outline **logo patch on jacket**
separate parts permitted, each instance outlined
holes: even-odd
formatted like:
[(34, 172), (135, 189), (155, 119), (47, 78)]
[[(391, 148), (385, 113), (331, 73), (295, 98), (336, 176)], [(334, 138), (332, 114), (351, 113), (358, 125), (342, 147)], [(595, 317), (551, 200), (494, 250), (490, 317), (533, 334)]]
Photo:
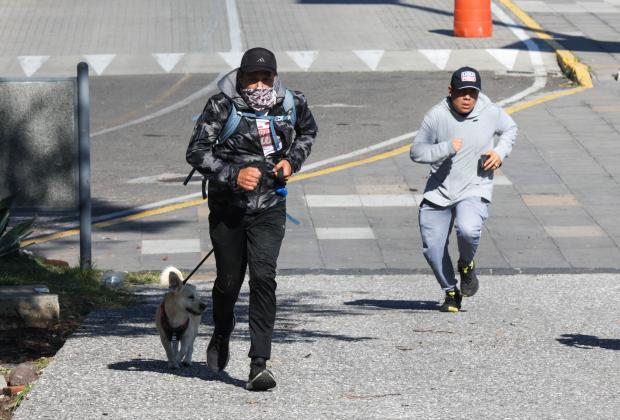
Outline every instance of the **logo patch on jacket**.
[(470, 71), (463, 71), (461, 74), (461, 81), (464, 82), (476, 82), (476, 76), (474, 72)]

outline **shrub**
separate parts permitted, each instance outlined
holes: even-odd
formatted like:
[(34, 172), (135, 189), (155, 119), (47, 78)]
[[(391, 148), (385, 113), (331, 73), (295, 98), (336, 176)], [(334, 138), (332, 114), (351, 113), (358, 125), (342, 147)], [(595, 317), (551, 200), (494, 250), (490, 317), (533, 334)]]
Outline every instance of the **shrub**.
[(31, 219), (20, 223), (12, 227), (12, 229), (8, 229), (8, 225), (10, 213), (10, 207), (13, 200), (13, 196), (10, 196), (0, 200), (0, 258), (4, 256), (13, 254), (19, 251), (21, 240), (25, 238), (32, 233), (33, 229), (32, 228), (35, 219)]

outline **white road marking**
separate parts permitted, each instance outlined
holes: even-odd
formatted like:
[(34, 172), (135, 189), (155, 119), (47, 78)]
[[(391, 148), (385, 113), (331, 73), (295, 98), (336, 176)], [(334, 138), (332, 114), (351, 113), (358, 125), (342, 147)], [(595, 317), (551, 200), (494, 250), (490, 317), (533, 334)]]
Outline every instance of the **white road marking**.
[(173, 239), (171, 240), (142, 240), (141, 251), (143, 255), (154, 254), (167, 254), (190, 253), (201, 253), (200, 244), (200, 239)]
[(225, 61), (230, 67), (232, 69), (238, 68), (244, 52), (240, 52), (236, 51), (238, 52), (220, 52), (219, 54)]
[(160, 110), (137, 119), (115, 126), (100, 130), (91, 134), (91, 138), (97, 136), (140, 124), (155, 118), (168, 114), (188, 105), (201, 98), (206, 96), (216, 88), (218, 81), (228, 72), (223, 72), (215, 77), (215, 79), (203, 88), (187, 97), (186, 98)]
[(359, 195), (305, 195), (305, 200), (308, 207), (358, 207), (362, 206)]
[(307, 72), (310, 67), (317, 57), (319, 52), (315, 50), (311, 50), (309, 51), (286, 51), (287, 55), (303, 70)]
[[(129, 184), (149, 184), (161, 182), (174, 179), (185, 178), (188, 174), (161, 173), (157, 175), (140, 177), (131, 179), (126, 182)], [(199, 180), (202, 178), (196, 174), (195, 180)]]
[(360, 195), (360, 199), (363, 207), (417, 207), (415, 196), (410, 194), (379, 194), (377, 195)]
[(316, 235), (319, 240), (345, 240), (347, 239), (352, 240), (375, 239), (374, 233), (370, 227), (348, 227), (343, 228), (315, 228)]
[(243, 49), (242, 40), (242, 36), (241, 28), (236, 0), (226, 0), (226, 6), (228, 23), (229, 31), (229, 36), (231, 47), (231, 52), (241, 52)]
[[(492, 13), (503, 22), (507, 24), (515, 34), (528, 48), (531, 61), (535, 69), (535, 81), (530, 87), (516, 94), (496, 103), (501, 106), (516, 102), (527, 96), (532, 94), (543, 88), (546, 84), (546, 73), (540, 51), (535, 43), (501, 8), (492, 3)], [(215, 88), (217, 81), (227, 72), (222, 72), (206, 87), (182, 100), (159, 111), (141, 118), (91, 134), (91, 137), (132, 126), (172, 112), (191, 103), (195, 100), (206, 95)], [(397, 144), (405, 140), (413, 138), (418, 131), (413, 131), (370, 146), (304, 166), (301, 172), (305, 172), (314, 169)], [(182, 196), (111, 214), (100, 216), (101, 220), (107, 220), (124, 215), (132, 214), (147, 209), (162, 207), (169, 204), (177, 203), (200, 197), (201, 191), (193, 194)], [(445, 64), (449, 58), (450, 50), (444, 50)], [(421, 196), (416, 196), (416, 201), (421, 202)], [(497, 185), (504, 185), (501, 180)]]
[(84, 57), (88, 63), (93, 69), (97, 75), (101, 75), (109, 65), (113, 61), (117, 54), (94, 54), (92, 55), (84, 55)]
[(303, 166), (300, 173), (309, 171), (340, 161), (348, 159), (381, 149), (401, 142), (408, 139), (412, 139), (417, 133), (417, 131), (413, 131), (387, 140), (370, 146), (359, 149), (354, 151), (329, 158), (310, 164)]
[(333, 103), (331, 104), (324, 104), (310, 105), (309, 108), (366, 108), (369, 106), (363, 105), (353, 105), (341, 103)]
[(168, 73), (175, 67), (185, 54), (183, 53), (152, 53), (153, 56), (165, 72)]
[(595, 225), (574, 225), (570, 226), (543, 226), (548, 235), (557, 238), (568, 238), (591, 237), (603, 237), (607, 236), (603, 230), (599, 226)]
[(451, 54), (451, 50), (447, 49), (420, 49), (419, 52), (425, 56), (429, 61), (435, 65), (441, 70), (445, 70), (446, 66)]
[(307, 206), (315, 208), (334, 207), (417, 207), (416, 196), (409, 194), (350, 194), (348, 195), (306, 195), (305, 198)]
[(513, 49), (486, 49), (486, 51), (509, 70), (513, 70), (519, 51), (520, 50)]
[(532, 86), (510, 97), (496, 103), (501, 106), (516, 102), (526, 97), (535, 93), (545, 87), (547, 78), (542, 56), (537, 45), (513, 19), (509, 16), (499, 7), (495, 4), (491, 2), (491, 7), (492, 13), (508, 27), (510, 28), (517, 38), (523, 42), (528, 50), (531, 62), (534, 68), (535, 80)]
[(375, 71), (377, 69), (380, 62), (384, 54), (384, 50), (355, 50), (353, 51), (371, 70)]
[(19, 56), (18, 60), (22, 69), (24, 73), (28, 78), (35, 74), (38, 69), (49, 59), (49, 56)]

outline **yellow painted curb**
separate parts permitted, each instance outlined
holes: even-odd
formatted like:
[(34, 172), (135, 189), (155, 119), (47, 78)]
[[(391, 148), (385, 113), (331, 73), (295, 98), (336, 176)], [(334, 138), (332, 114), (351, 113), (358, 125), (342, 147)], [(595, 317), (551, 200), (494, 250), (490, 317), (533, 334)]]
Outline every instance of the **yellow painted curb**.
[[(189, 207), (200, 205), (207, 202), (201, 198), (200, 198), (158, 208), (139, 212), (134, 214), (96, 223), (92, 224), (92, 228), (102, 228), (129, 221), (137, 220), (148, 217), (162, 214)], [(70, 229), (21, 241), (20, 245), (22, 248), (30, 245), (37, 244), (79, 234), (79, 228)]]
[(576, 82), (581, 86), (585, 88), (589, 88), (593, 87), (592, 81), (588, 67), (579, 61), (577, 57), (569, 51), (565, 49), (556, 41), (532, 18), (528, 15), (510, 0), (499, 0), (499, 2), (512, 12), (516, 16), (531, 30), (535, 32), (538, 37), (546, 42), (554, 49), (558, 63), (564, 73), (572, 80)]

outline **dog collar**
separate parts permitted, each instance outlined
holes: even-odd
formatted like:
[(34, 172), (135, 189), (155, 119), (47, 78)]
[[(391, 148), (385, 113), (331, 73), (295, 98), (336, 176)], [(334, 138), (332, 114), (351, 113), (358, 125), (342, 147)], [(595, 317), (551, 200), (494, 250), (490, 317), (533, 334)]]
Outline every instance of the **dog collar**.
[(166, 313), (165, 308), (164, 302), (162, 302), (160, 306), (161, 312), (161, 324), (163, 329), (166, 334), (168, 340), (172, 341), (174, 336), (178, 340), (180, 340), (184, 334), (188, 327), (189, 323), (189, 316), (185, 323), (178, 327), (173, 327), (171, 326)]

